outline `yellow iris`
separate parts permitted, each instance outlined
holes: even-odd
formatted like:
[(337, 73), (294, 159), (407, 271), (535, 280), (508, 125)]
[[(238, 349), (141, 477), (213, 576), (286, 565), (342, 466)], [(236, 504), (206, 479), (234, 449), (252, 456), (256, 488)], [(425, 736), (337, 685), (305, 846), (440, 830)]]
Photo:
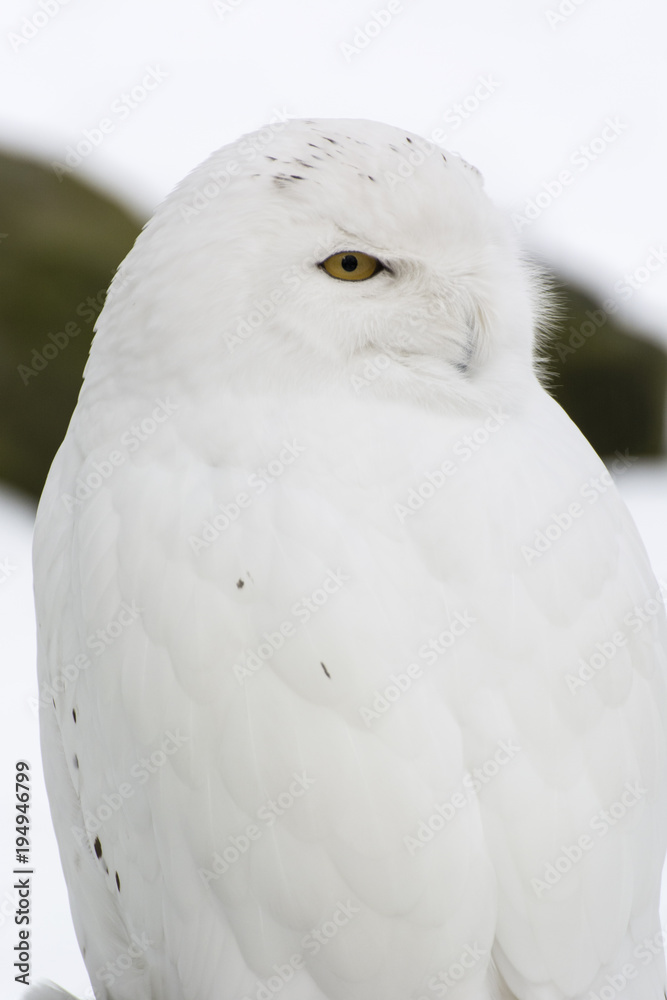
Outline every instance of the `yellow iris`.
[(330, 276), (344, 280), (356, 281), (368, 279), (382, 269), (382, 263), (376, 258), (363, 252), (349, 251), (334, 254), (322, 262), (321, 266)]

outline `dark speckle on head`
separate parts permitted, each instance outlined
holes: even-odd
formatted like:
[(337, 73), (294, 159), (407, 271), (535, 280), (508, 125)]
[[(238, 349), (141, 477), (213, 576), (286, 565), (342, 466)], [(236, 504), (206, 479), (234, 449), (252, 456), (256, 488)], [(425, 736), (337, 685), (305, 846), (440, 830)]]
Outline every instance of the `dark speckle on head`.
[(74, 709), (73, 708), (72, 713), (73, 720), (76, 724), (77, 720), (77, 716), (76, 709)]
[(442, 158), (445, 163), (447, 162), (446, 158), (444, 154), (440, 154), (442, 155)]
[(276, 161), (276, 157), (275, 157), (267, 155), (266, 156), (265, 158), (271, 161)]
[(243, 579), (239, 578), (240, 579), (236, 582), (236, 586), (238, 589), (242, 589), (245, 585)]
[(375, 178), (373, 176), (369, 175), (367, 175), (368, 177), (371, 181), (375, 181)]
[(320, 148), (318, 145), (311, 142), (309, 142), (308, 145), (313, 148), (319, 149)]
[(102, 857), (102, 846), (99, 837), (97, 837), (94, 842), (94, 847), (95, 853), (98, 859)]
[(408, 137), (406, 135), (406, 141), (411, 144), (412, 144), (412, 140)]
[(323, 662), (319, 662), (326, 676), (327, 676), (330, 680), (331, 676), (326, 666)]
[(335, 140), (329, 137), (324, 136), (323, 138), (327, 141), (335, 145), (339, 145), (339, 143)]
[(301, 180), (305, 179), (303, 176), (299, 175), (290, 175), (291, 178), (295, 180)]
[(79, 769), (79, 763), (78, 756), (75, 754), (73, 758), (73, 762), (75, 769)]
[(302, 160), (298, 158), (294, 161), (298, 163), (302, 166), (308, 168), (313, 169), (313, 165)]
[(120, 891), (121, 887), (119, 875), (117, 871), (115, 873), (115, 879), (118, 891)]

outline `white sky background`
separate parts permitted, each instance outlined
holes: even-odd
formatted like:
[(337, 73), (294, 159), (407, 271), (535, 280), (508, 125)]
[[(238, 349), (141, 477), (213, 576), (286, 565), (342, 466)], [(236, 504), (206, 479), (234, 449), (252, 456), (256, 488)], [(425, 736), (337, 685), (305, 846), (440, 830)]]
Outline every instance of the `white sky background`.
[[(570, 276), (618, 299), (613, 284), (642, 266), (654, 248), (667, 247), (667, 139), (665, 134), (667, 6), (660, 0), (563, 0), (572, 13), (550, 26), (546, 12), (557, 11), (559, 0), (405, 0), (386, 28), (348, 60), (341, 50), (387, 1), (232, 0), (226, 14), (217, 13), (213, 0), (69, 0), (26, 43), (12, 46), (10, 34), (20, 35), (27, 19), (46, 20), (38, 0), (2, 0), (0, 27), (0, 147), (38, 154), (48, 162), (60, 159), (106, 116), (114, 127), (77, 169), (78, 175), (126, 200), (145, 217), (187, 171), (214, 149), (267, 122), (278, 109), (293, 117), (367, 117), (399, 125), (429, 137), (436, 127), (447, 132), (446, 144), (482, 170), (490, 196), (510, 212), (518, 212), (566, 168), (575, 179), (522, 233), (527, 244)], [(4, 646), (0, 794), (0, 995), (13, 998), (23, 995), (12, 983), (10, 951), (16, 937), (7, 906), (13, 833), (6, 825), (14, 759), (24, 755), (38, 767), (37, 724), (28, 699), (36, 691), (30, 593), (29, 551), (30, 509), (10, 506), (0, 518), (0, 555), (16, 567), (0, 586), (0, 622), (10, 640)], [(35, 973), (48, 974), (81, 996), (88, 987), (67, 917), (65, 897), (42, 790), (35, 784)], [(664, 263), (621, 306), (667, 341), (667, 256)], [(629, 473), (623, 487), (646, 515), (647, 532), (659, 535), (655, 487)], [(608, 118), (621, 122), (620, 134), (582, 171), (572, 161), (579, 147), (600, 136)], [(153, 67), (168, 76), (127, 115), (111, 110)], [(490, 81), (484, 101), (472, 98), (481, 78)], [(471, 113), (465, 121), (452, 110), (464, 100)], [(667, 569), (667, 550), (662, 548), (655, 570)], [(60, 0), (40, 0), (53, 9)]]

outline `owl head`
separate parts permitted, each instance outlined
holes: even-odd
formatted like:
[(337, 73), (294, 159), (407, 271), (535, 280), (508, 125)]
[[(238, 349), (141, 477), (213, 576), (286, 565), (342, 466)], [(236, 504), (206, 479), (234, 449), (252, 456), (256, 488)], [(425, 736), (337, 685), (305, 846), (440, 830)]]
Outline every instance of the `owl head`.
[(538, 284), (521, 259), (506, 221), (487, 199), (479, 172), (456, 155), (404, 130), (366, 120), (308, 120), (277, 121), (215, 152), (179, 184), (148, 223), (116, 276), (100, 319), (86, 376), (88, 383), (113, 374), (118, 384), (169, 382), (177, 392), (203, 388), (306, 393), (354, 392), (359, 373), (377, 371), (368, 391), (388, 397), (404, 397), (429, 406), (460, 406), (472, 400), (486, 402), (497, 391), (512, 393), (525, 379), (534, 377), (534, 334)]

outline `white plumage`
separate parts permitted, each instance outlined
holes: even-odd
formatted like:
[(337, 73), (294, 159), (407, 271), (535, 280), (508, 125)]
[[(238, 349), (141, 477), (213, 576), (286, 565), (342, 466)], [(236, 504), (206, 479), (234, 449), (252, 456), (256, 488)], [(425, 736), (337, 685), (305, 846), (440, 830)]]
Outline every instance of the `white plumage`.
[[(428, 1000), (445, 995), (459, 1000), (584, 998), (624, 975), (623, 1000), (663, 1000), (665, 962), (641, 944), (659, 934), (657, 896), (666, 841), (665, 620), (658, 588), (637, 533), (599, 458), (536, 379), (534, 356), (534, 285), (474, 169), (416, 137), (383, 125), (358, 121), (294, 121), (272, 126), (210, 156), (160, 207), (117, 274), (101, 316), (78, 405), (40, 502), (35, 545), (42, 739), (47, 783), (77, 934), (98, 1000)], [(370, 258), (378, 271), (364, 280), (343, 280)], [(319, 265), (337, 255), (338, 278)]]

